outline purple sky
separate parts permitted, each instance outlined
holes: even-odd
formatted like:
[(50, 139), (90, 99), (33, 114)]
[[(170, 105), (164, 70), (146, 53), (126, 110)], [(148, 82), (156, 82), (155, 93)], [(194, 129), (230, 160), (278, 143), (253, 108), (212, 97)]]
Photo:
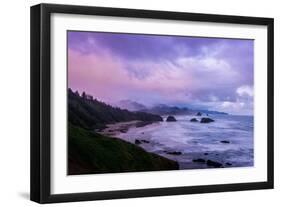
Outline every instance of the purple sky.
[(69, 87), (75, 90), (84, 91), (105, 102), (116, 103), (121, 100), (129, 99), (149, 106), (160, 104), (183, 106), (228, 112), (234, 114), (253, 114), (253, 54), (254, 40), (247, 40), (212, 38), (203, 38), (171, 36), (102, 33), (94, 32), (76, 32), (70, 31), (68, 35), (68, 73)]

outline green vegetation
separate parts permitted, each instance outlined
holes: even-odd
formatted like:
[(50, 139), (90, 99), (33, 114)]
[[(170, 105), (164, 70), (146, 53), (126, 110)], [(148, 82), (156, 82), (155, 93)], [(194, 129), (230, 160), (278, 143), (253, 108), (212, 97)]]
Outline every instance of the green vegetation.
[(161, 116), (143, 112), (133, 112), (115, 107), (113, 107), (96, 99), (84, 92), (80, 96), (78, 92), (73, 92), (70, 88), (68, 91), (68, 121), (69, 125), (68, 130), (68, 174), (72, 175), (79, 174), (107, 173), (141, 171), (166, 170), (174, 170), (179, 168), (178, 163), (155, 154), (147, 152), (138, 146), (117, 138), (105, 136), (95, 132), (98, 129), (102, 129), (106, 127), (106, 124), (136, 120), (140, 120), (141, 121), (137, 127), (141, 127), (156, 121), (163, 121)]
[(117, 138), (108, 137), (73, 125), (69, 123), (68, 134), (68, 174), (72, 175), (79, 174), (106, 173), (122, 172), (143, 171), (166, 170), (174, 170), (179, 169), (178, 163), (155, 154), (146, 152), (140, 147)]
[(110, 124), (118, 122), (122, 122), (136, 120), (147, 122), (163, 121), (161, 116), (148, 113), (144, 112), (133, 112), (115, 107), (113, 107), (96, 99), (93, 99), (93, 97), (83, 92), (81, 97), (78, 92), (74, 92), (70, 89), (68, 89), (68, 121), (74, 125), (79, 126), (85, 129), (91, 129), (89, 130), (98, 129), (102, 129), (106, 127), (106, 124)]

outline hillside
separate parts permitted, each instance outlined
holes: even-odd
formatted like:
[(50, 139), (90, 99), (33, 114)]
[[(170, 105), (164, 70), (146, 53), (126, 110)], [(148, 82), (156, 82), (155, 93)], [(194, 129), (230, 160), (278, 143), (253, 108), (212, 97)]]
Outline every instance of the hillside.
[(82, 174), (103, 173), (130, 172), (137, 171), (173, 170), (178, 170), (179, 166), (177, 162), (168, 159), (155, 154), (147, 152), (138, 146), (116, 138), (104, 136), (97, 133), (82, 129), (82, 128), (73, 126), (72, 124), (69, 124), (68, 133), (69, 134), (68, 141), (68, 175)]
[(93, 99), (93, 97), (84, 93), (80, 96), (78, 92), (74, 92), (70, 89), (68, 89), (68, 121), (74, 125), (79, 126), (85, 129), (100, 129), (105, 128), (105, 124), (110, 124), (118, 122), (122, 122), (136, 120), (144, 121), (146, 122), (163, 121), (161, 116), (149, 113), (143, 112), (132, 112), (125, 109), (121, 109), (116, 107), (113, 107), (96, 99)]

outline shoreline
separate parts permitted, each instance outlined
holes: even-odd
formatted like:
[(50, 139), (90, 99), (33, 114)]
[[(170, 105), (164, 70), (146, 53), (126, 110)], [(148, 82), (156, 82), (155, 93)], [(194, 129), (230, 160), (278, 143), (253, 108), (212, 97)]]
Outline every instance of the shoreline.
[(128, 130), (133, 127), (137, 128), (142, 127), (155, 123), (157, 123), (157, 121), (147, 121), (133, 120), (135, 121), (123, 122), (119, 122), (112, 124), (107, 124), (105, 129), (100, 130), (96, 133), (99, 133), (103, 135), (110, 136), (116, 136), (119, 134), (123, 133), (127, 133)]
[(69, 141), (68, 148), (70, 153), (68, 155), (68, 175), (90, 174), (107, 173), (116, 173), (133, 172), (150, 171), (173, 170), (179, 170), (179, 164), (175, 161), (154, 153), (148, 152), (141, 147), (116, 137), (111, 137), (99, 134), (77, 126), (71, 125), (69, 127), (69, 135), (68, 139)]
[[(144, 149), (146, 152), (155, 153), (160, 156), (176, 161), (179, 165), (181, 169), (194, 169), (217, 168), (246, 167), (254, 165), (252, 164), (254, 163), (242, 160), (234, 161), (229, 158), (236, 152), (232, 149), (226, 149), (222, 151), (214, 149), (206, 149), (205, 151), (195, 152), (188, 152), (178, 148), (172, 148), (168, 146), (164, 147), (162, 143), (158, 141), (151, 138), (149, 133), (149, 131), (147, 135), (147, 129), (139, 130), (136, 128), (157, 123), (158, 122), (150, 122), (146, 123), (141, 121), (134, 120), (136, 121), (123, 122), (112, 124), (107, 125), (107, 128), (98, 133), (105, 135), (115, 137), (126, 141), (131, 143)], [(220, 141), (219, 139), (216, 144), (225, 147), (233, 145), (233, 141), (222, 137)], [(140, 132), (134, 135), (134, 131), (140, 131)], [(238, 153), (248, 153), (243, 150)], [(185, 120), (189, 123), (189, 119)], [(178, 121), (182, 121), (180, 118)], [(207, 125), (201, 125), (204, 127)], [(132, 131), (128, 130), (132, 129)]]

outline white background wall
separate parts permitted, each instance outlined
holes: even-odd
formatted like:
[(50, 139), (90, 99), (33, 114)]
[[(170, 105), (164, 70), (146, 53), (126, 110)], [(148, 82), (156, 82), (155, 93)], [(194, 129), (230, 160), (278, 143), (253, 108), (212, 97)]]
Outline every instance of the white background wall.
[(29, 196), (29, 102), (29, 29), (29, 6), (42, 2), (47, 3), (76, 4), (98, 6), (122, 7), (144, 9), (166, 10), (192, 12), (253, 16), (258, 16), (271, 17), (275, 18), (275, 130), (275, 190), (265, 190), (241, 192), (219, 193), (176, 196), (147, 198), (127, 199), (108, 201), (103, 201), (71, 203), (56, 204), (52, 206), (136, 206), (174, 206), (178, 205), (199, 206), (236, 206), (253, 206), (257, 205), (264, 206), (268, 205), (272, 206), (276, 206), (280, 205), (281, 199), (281, 181), (280, 177), (281, 169), (281, 153), (279, 149), (281, 142), (279, 138), (281, 134), (281, 110), (281, 99), (280, 95), (281, 87), (281, 74), (279, 69), (281, 62), (277, 57), (280, 56), (281, 44), (281, 15), (279, 1), (269, 0), (262, 1), (258, 0), (253, 1), (239, 0), (225, 1), (227, 0), (168, 0), (164, 1), (142, 0), (137, 1), (129, 0), (101, 0), (97, 1), (93, 0), (45, 1), (40, 1), (7, 0), (1, 2), (0, 23), (1, 21), (0, 44), (0, 91), (1, 95), (0, 104), (0, 200), (0, 206), (36, 206), (37, 204), (28, 200)]

